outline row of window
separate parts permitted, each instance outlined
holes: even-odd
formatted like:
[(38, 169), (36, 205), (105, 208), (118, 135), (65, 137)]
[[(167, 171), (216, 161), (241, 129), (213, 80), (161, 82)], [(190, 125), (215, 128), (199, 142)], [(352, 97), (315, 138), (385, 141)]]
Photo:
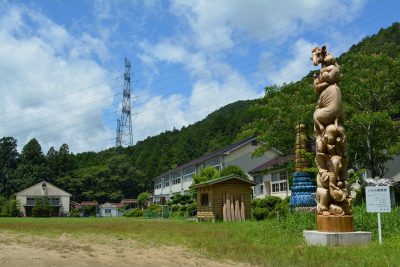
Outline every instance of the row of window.
[[(182, 174), (181, 176), (181, 171), (177, 171), (171, 174), (171, 184), (174, 185), (179, 184), (183, 181), (188, 182), (192, 181), (193, 176), (196, 172), (196, 167), (192, 166), (182, 170)], [(212, 166), (216, 168), (217, 170), (221, 170), (222, 167), (220, 158), (214, 158), (204, 163), (204, 166)], [(163, 184), (160, 182), (155, 184), (154, 189), (159, 189), (163, 187)], [(170, 182), (169, 179), (164, 179), (164, 187), (166, 187), (170, 186)]]
[[(60, 199), (58, 198), (47, 198), (47, 200), (51, 205), (56, 206), (60, 205)], [(27, 200), (26, 205), (29, 206), (34, 206), (36, 203), (36, 198), (32, 197), (28, 197)]]

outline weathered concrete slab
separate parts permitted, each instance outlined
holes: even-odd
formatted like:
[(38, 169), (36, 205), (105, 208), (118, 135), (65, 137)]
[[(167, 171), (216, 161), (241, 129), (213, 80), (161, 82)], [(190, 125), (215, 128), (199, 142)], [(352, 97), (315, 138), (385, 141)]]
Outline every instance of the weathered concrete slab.
[(371, 232), (365, 232), (361, 231), (355, 232), (321, 232), (314, 230), (304, 230), (303, 234), (308, 245), (329, 246), (350, 246), (366, 244), (372, 241), (372, 236)]

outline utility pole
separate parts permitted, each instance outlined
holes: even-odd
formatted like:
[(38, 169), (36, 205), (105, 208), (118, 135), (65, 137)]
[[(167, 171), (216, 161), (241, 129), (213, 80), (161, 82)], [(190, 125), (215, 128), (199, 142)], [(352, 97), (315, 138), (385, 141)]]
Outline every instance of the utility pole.
[(131, 115), (132, 115), (131, 110), (131, 85), (130, 72), (131, 64), (129, 60), (125, 57), (125, 64), (124, 83), (123, 92), (121, 116), (117, 121), (116, 144), (116, 148), (124, 146), (133, 146), (132, 124)]

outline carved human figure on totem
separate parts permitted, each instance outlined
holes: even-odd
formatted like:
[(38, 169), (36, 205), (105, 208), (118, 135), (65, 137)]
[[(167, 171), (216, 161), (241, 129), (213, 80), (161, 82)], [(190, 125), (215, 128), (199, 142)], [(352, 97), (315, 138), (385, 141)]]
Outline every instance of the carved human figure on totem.
[(340, 68), (333, 56), (327, 52), (326, 45), (321, 48), (317, 47), (313, 49), (311, 59), (316, 67), (321, 64), (320, 72), (314, 75), (314, 87), (318, 100), (318, 104), (314, 113), (314, 132), (316, 136), (316, 161), (318, 169), (317, 182), (317, 190), (316, 195), (318, 203), (317, 208), (318, 214), (325, 215), (349, 215), (352, 213), (351, 208), (351, 198), (348, 193), (347, 188), (347, 169), (348, 161), (346, 147), (346, 138), (343, 126), (344, 121), (341, 94), (339, 84), (341, 77)]

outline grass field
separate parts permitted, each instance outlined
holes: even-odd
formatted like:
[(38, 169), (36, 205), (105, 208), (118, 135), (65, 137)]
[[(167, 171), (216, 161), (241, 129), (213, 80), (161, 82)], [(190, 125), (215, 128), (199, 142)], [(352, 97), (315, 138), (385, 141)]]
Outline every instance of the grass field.
[[(305, 245), (302, 235), (302, 229), (310, 229), (315, 227), (314, 216), (310, 214), (292, 216), (280, 221), (276, 219), (257, 222), (253, 221), (242, 223), (199, 223), (180, 220), (153, 220), (126, 218), (0, 218), (0, 229), (16, 233), (54, 237), (65, 233), (77, 238), (86, 235), (112, 236), (116, 238), (133, 239), (151, 246), (156, 244), (177, 245), (186, 247), (210, 258), (219, 259), (228, 259), (238, 262), (247, 262), (255, 265), (272, 266), (392, 266), (400, 266), (400, 238), (398, 225), (394, 225), (395, 229), (384, 228), (384, 244), (380, 246), (374, 237), (374, 242), (368, 245), (355, 247), (312, 247)], [(399, 216), (397, 209), (397, 214), (383, 217), (383, 225), (389, 225), (391, 216)], [(376, 218), (372, 214), (363, 221)], [(325, 263), (319, 263), (325, 260)]]

